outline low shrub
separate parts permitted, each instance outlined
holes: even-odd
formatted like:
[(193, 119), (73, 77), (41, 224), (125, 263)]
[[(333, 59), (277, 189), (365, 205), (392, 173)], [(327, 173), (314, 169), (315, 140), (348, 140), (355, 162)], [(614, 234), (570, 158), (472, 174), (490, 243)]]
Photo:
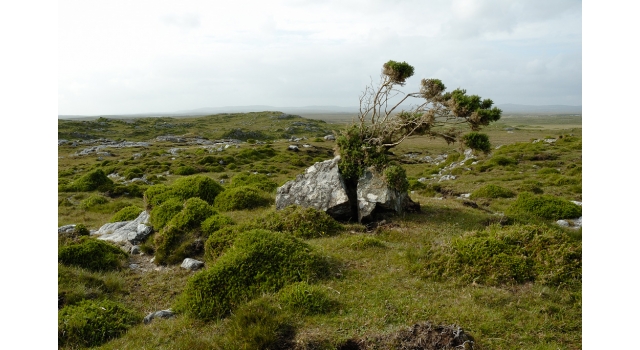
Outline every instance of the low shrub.
[(539, 170), (538, 169), (537, 174), (542, 175), (556, 174), (560, 174), (560, 171), (556, 169), (552, 168), (543, 168)]
[(518, 196), (515, 202), (507, 209), (507, 215), (520, 216), (526, 218), (530, 216), (553, 220), (572, 218), (576, 218), (582, 215), (581, 207), (565, 199), (547, 195), (537, 195), (527, 192), (521, 192)]
[(336, 235), (343, 229), (342, 225), (336, 221), (324, 211), (309, 207), (305, 208), (300, 206), (291, 205), (281, 210), (267, 213), (263, 217), (256, 219), (255, 226), (270, 230), (284, 232), (302, 238), (313, 238)]
[(531, 281), (554, 286), (565, 284), (581, 284), (581, 238), (566, 234), (558, 230), (534, 225), (517, 225), (502, 227), (498, 225), (493, 225), (482, 231), (469, 233), (441, 244), (435, 244), (421, 252), (418, 265), (425, 277), (437, 280), (452, 278), (468, 283), (473, 282), (486, 285), (517, 284)]
[(136, 183), (130, 183), (125, 185), (119, 184), (113, 186), (105, 193), (110, 197), (114, 197), (125, 196), (137, 198), (143, 198), (144, 194), (148, 187), (145, 185), (140, 185)]
[(241, 186), (229, 188), (217, 196), (213, 205), (218, 209), (224, 211), (251, 209), (271, 205), (272, 200), (266, 193), (250, 186)]
[(142, 211), (142, 209), (136, 206), (131, 205), (123, 208), (116, 213), (110, 220), (109, 222), (113, 222), (128, 221), (134, 220), (139, 216)]
[(198, 173), (198, 170), (195, 168), (191, 166), (181, 166), (173, 170), (173, 174), (178, 175), (190, 175)]
[(78, 179), (74, 181), (69, 185), (63, 187), (58, 189), (64, 192), (74, 191), (83, 192), (87, 192), (96, 190), (105, 191), (113, 186), (113, 181), (109, 179), (102, 169), (95, 169), (85, 174)]
[(58, 261), (66, 265), (79, 266), (94, 271), (101, 271), (118, 269), (126, 263), (128, 255), (119, 248), (106, 242), (87, 237), (82, 237), (79, 243), (75, 243), (60, 247), (58, 251)]
[(416, 190), (423, 190), (427, 188), (427, 184), (426, 186), (423, 182), (421, 182), (415, 179), (409, 179), (408, 182), (409, 186), (409, 190), (415, 191)]
[(163, 230), (157, 233), (154, 239), (156, 249), (155, 253), (155, 262), (159, 264), (174, 264), (182, 262), (184, 258), (196, 255), (202, 251), (204, 247), (199, 230), (201, 223), (207, 218), (215, 214), (215, 210), (206, 202), (199, 198), (190, 198), (185, 203), (181, 211), (174, 215)]
[(134, 178), (140, 178), (144, 175), (144, 171), (138, 167), (131, 167), (133, 168), (129, 168), (124, 171), (123, 176), (128, 180), (130, 180)]
[(107, 300), (84, 300), (75, 305), (66, 306), (58, 312), (58, 346), (85, 347), (91, 347), (99, 345), (118, 337), (124, 333), (131, 327), (141, 322), (142, 317), (119, 303)]
[(493, 164), (501, 166), (515, 165), (519, 162), (517, 160), (511, 157), (496, 155), (491, 158), (489, 162)]
[(470, 132), (462, 137), (462, 140), (465, 145), (466, 146), (474, 150), (478, 150), (487, 153), (491, 150), (491, 146), (488, 135), (480, 133), (474, 132)]
[(207, 265), (213, 264), (222, 254), (225, 251), (233, 245), (233, 243), (240, 232), (243, 232), (245, 227), (231, 226), (227, 226), (211, 233), (210, 233), (205, 243), (205, 249), (204, 258)]
[(294, 312), (307, 315), (322, 314), (328, 313), (336, 306), (336, 302), (328, 296), (327, 289), (316, 285), (311, 285), (303, 281), (291, 284), (279, 291), (277, 295), (278, 301), (285, 307)]
[(222, 336), (220, 341), (222, 349), (291, 349), (293, 344), (292, 341), (295, 335), (295, 328), (289, 316), (274, 305), (273, 300), (267, 297), (262, 297), (239, 307), (229, 321), (226, 334)]
[(278, 184), (271, 180), (264, 174), (236, 174), (231, 180), (231, 187), (250, 186), (260, 190), (268, 193), (274, 191), (278, 186)]
[(477, 189), (471, 193), (471, 198), (510, 198), (515, 196), (514, 192), (508, 189), (496, 185), (490, 184), (481, 187)]
[(235, 224), (235, 222), (230, 218), (226, 216), (219, 214), (214, 214), (202, 222), (200, 227), (202, 232), (203, 236), (208, 237), (210, 234), (223, 228), (226, 226)]
[(408, 182), (405, 169), (399, 166), (392, 165), (385, 168), (383, 172), (384, 178), (387, 184), (392, 188), (398, 191), (403, 193), (407, 191), (409, 187), (409, 182)]
[(536, 194), (541, 194), (544, 192), (542, 188), (543, 184), (541, 182), (533, 180), (525, 180), (520, 186), (518, 189), (523, 192), (530, 192)]
[(197, 197), (205, 201), (210, 204), (213, 204), (215, 197), (225, 189), (216, 181), (208, 177), (201, 175), (194, 175), (177, 179), (170, 187), (163, 184), (153, 185), (146, 190), (144, 197), (148, 208), (152, 208), (171, 198), (176, 198), (184, 201), (190, 198)]
[(177, 214), (182, 210), (183, 206), (183, 201), (177, 198), (170, 198), (153, 208), (150, 213), (150, 222), (153, 227), (155, 231), (159, 231), (166, 226), (167, 223)]
[(212, 265), (206, 270), (200, 271), (188, 280), (186, 287), (176, 302), (175, 309), (197, 318), (208, 320), (223, 317), (246, 301), (260, 294), (276, 292), (288, 284), (301, 281), (312, 281), (329, 275), (329, 264), (327, 260), (316, 253), (305, 243), (287, 234), (261, 230), (250, 230), (239, 234), (232, 246)]

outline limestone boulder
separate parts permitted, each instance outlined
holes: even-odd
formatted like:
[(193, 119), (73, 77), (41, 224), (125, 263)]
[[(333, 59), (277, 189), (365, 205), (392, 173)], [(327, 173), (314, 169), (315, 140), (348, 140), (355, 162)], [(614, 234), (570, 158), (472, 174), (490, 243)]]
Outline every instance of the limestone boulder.
[(136, 244), (142, 242), (153, 232), (152, 227), (148, 225), (150, 214), (143, 210), (140, 215), (135, 220), (112, 223), (108, 223), (104, 225), (97, 231), (92, 234), (99, 235), (98, 239), (118, 243), (127, 243)]
[(297, 205), (305, 207), (311, 207), (324, 211), (329, 215), (337, 219), (347, 219), (352, 216), (351, 207), (345, 182), (338, 169), (339, 155), (333, 159), (316, 163), (307, 169), (305, 173), (297, 176), (295, 180), (290, 181), (277, 189), (276, 202), (276, 209), (282, 209), (290, 205)]
[(401, 192), (389, 187), (384, 179), (384, 177), (372, 168), (368, 168), (358, 180), (357, 189), (358, 221), (363, 222), (369, 222), (375, 219), (376, 213), (391, 212), (399, 214), (405, 212), (419, 212), (420, 208), (419, 204), (412, 201), (406, 192)]
[(185, 258), (182, 263), (181, 266), (182, 268), (190, 270), (196, 270), (201, 268), (204, 267), (204, 262), (195, 259), (189, 258)]

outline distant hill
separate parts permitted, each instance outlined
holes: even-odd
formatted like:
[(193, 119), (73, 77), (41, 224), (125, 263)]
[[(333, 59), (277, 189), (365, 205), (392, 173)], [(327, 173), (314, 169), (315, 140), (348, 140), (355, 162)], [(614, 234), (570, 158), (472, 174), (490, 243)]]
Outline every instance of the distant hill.
[[(111, 115), (58, 115), (58, 119), (93, 119), (98, 117), (117, 118), (163, 117), (169, 116), (176, 117), (197, 116), (224, 113), (241, 113), (271, 111), (279, 111), (285, 113), (301, 115), (330, 114), (338, 114), (349, 115), (358, 113), (358, 107), (326, 106), (281, 107), (264, 105), (249, 105), (247, 106), (236, 106), (212, 107), (172, 112), (146, 113)], [(503, 114), (532, 115), (573, 114), (582, 114), (582, 106), (558, 105), (530, 105), (508, 104), (497, 105), (497, 107), (503, 110)]]
[(497, 107), (503, 110), (503, 114), (524, 114), (539, 115), (562, 114), (582, 114), (582, 106), (560, 105), (530, 105), (508, 104), (497, 105)]

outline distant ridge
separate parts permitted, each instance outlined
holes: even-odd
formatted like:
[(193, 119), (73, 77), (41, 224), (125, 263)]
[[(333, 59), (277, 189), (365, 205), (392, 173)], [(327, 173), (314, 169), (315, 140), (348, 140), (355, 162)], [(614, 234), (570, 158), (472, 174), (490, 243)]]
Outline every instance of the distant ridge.
[(582, 114), (582, 106), (560, 105), (531, 105), (509, 104), (502, 104), (496, 106), (503, 111), (503, 114), (526, 114), (539, 115), (562, 114)]
[[(280, 111), (284, 113), (305, 115), (303, 114), (356, 114), (359, 107), (325, 106), (281, 107), (264, 105), (249, 105), (247, 106), (236, 106), (212, 107), (202, 108), (172, 112), (149, 113), (97, 115), (58, 115), (58, 119), (91, 119), (99, 117), (121, 118), (164, 117), (168, 116), (175, 117), (197, 116), (224, 113), (240, 113), (270, 111)], [(496, 106), (503, 110), (503, 114), (536, 115), (569, 114), (582, 114), (582, 106), (560, 105), (531, 105), (509, 104), (501, 104)]]

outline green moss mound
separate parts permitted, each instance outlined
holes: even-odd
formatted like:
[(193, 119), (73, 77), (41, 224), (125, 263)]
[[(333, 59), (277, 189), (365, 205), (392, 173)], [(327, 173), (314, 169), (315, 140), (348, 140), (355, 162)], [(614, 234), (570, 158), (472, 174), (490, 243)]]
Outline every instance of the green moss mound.
[(517, 225), (505, 227), (494, 225), (483, 231), (473, 232), (440, 245), (434, 245), (421, 253), (420, 259), (422, 271), (425, 277), (437, 280), (451, 278), (458, 279), (466, 283), (476, 283), (488, 285), (517, 284), (532, 281), (553, 286), (564, 285), (579, 285), (581, 281), (581, 266), (582, 259), (581, 236), (569, 235), (559, 230), (536, 225)]
[(145, 192), (144, 197), (148, 207), (151, 208), (156, 206), (171, 198), (176, 198), (184, 201), (185, 200), (196, 197), (201, 199), (212, 205), (217, 195), (224, 190), (222, 186), (212, 179), (203, 175), (193, 175), (177, 179), (170, 187), (162, 184), (151, 186)]
[(554, 220), (570, 218), (576, 218), (582, 215), (582, 207), (571, 202), (565, 199), (547, 195), (536, 195), (528, 192), (524, 192), (519, 194), (515, 202), (507, 209), (507, 214), (513, 216), (526, 218), (531, 216), (546, 219)]
[(281, 289), (277, 296), (279, 302), (285, 307), (297, 313), (301, 313), (306, 315), (323, 314), (327, 313), (333, 310), (336, 305), (336, 302), (330, 298), (326, 288), (315, 285), (311, 285), (305, 282), (298, 282)]
[(400, 192), (406, 192), (409, 187), (409, 182), (408, 182), (405, 169), (399, 166), (392, 165), (385, 168), (383, 172), (386, 183), (392, 188)]
[(250, 186), (262, 191), (269, 193), (273, 191), (278, 187), (277, 183), (270, 180), (266, 175), (262, 174), (239, 174), (234, 176), (231, 180), (231, 186), (234, 187), (246, 186)]
[(99, 345), (118, 337), (124, 333), (131, 327), (141, 322), (142, 317), (121, 304), (107, 300), (96, 301), (90, 300), (84, 300), (75, 305), (67, 306), (58, 311), (58, 346), (85, 347), (90, 347)]
[(170, 198), (153, 208), (150, 213), (150, 222), (153, 227), (155, 231), (159, 231), (166, 226), (167, 223), (177, 214), (183, 209), (183, 201), (177, 198)]
[(91, 196), (81, 202), (80, 205), (81, 208), (86, 210), (90, 209), (99, 205), (108, 203), (109, 201), (106, 197), (99, 195), (91, 195)]
[(201, 239), (200, 226), (203, 221), (216, 213), (212, 206), (200, 198), (191, 198), (186, 201), (182, 210), (173, 216), (164, 229), (155, 236), (156, 253), (155, 258), (156, 263), (163, 264), (173, 264), (180, 263), (184, 258), (194, 256), (202, 252), (203, 246)]
[(274, 301), (267, 297), (263, 297), (250, 302), (240, 307), (235, 311), (228, 324), (226, 333), (220, 340), (221, 348), (237, 350), (246, 349), (290, 349), (294, 347), (292, 341), (295, 335), (295, 328), (291, 319), (286, 313), (274, 306)]
[(136, 206), (131, 205), (133, 206), (128, 206), (123, 208), (116, 213), (110, 220), (110, 222), (114, 222), (127, 221), (135, 220), (140, 214), (142, 211), (142, 209)]
[(215, 319), (224, 316), (248, 300), (260, 294), (276, 292), (287, 284), (302, 281), (312, 281), (329, 275), (329, 263), (305, 243), (287, 234), (261, 230), (250, 230), (239, 234), (234, 243), (215, 263), (206, 270), (199, 272), (190, 278), (185, 289), (175, 305), (175, 309), (200, 319)]
[(511, 198), (515, 196), (514, 192), (508, 189), (492, 184), (489, 184), (484, 186), (477, 189), (471, 193), (471, 198)]
[(119, 248), (106, 242), (87, 237), (81, 237), (80, 242), (60, 247), (58, 253), (58, 261), (66, 265), (79, 266), (94, 271), (99, 271), (114, 270), (120, 268), (126, 263), (128, 255)]
[(292, 205), (281, 210), (270, 212), (255, 221), (255, 226), (274, 231), (286, 232), (300, 238), (312, 238), (337, 235), (344, 227), (323, 211), (310, 207), (308, 208)]
[(79, 178), (68, 185), (63, 185), (59, 187), (59, 191), (64, 192), (76, 191), (81, 192), (87, 192), (97, 190), (105, 191), (113, 186), (113, 181), (109, 179), (102, 169), (96, 169), (85, 174)]
[(240, 186), (227, 189), (215, 198), (214, 206), (221, 211), (227, 211), (251, 209), (270, 205), (272, 203), (272, 199), (264, 192), (250, 186)]
[(205, 262), (209, 265), (213, 264), (222, 254), (226, 250), (232, 246), (236, 238), (242, 230), (241, 228), (234, 226), (227, 226), (210, 234), (205, 243), (205, 255), (204, 253)]
[(209, 237), (212, 233), (221, 229), (227, 226), (235, 224), (235, 222), (230, 218), (224, 215), (218, 214), (214, 214), (202, 222), (200, 227), (202, 233), (205, 237)]

